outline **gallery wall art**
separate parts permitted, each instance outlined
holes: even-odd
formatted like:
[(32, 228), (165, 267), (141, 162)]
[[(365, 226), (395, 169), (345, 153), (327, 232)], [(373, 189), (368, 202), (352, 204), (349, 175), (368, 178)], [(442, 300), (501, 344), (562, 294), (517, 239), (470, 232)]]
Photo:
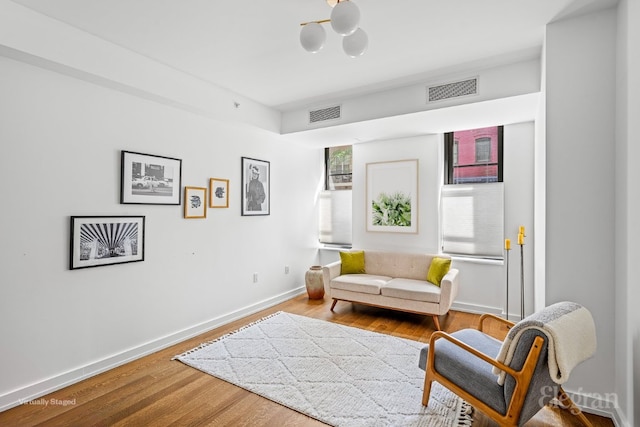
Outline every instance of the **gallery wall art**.
[(70, 269), (77, 269), (141, 261), (144, 261), (145, 239), (145, 216), (71, 216), (70, 221)]
[(241, 171), (242, 181), (241, 185), (242, 191), (241, 213), (243, 216), (270, 215), (270, 162), (246, 157), (241, 157)]
[(182, 160), (168, 157), (125, 151), (121, 151), (121, 187), (120, 204), (147, 204), (180, 205), (181, 177)]
[(184, 217), (193, 219), (206, 218), (207, 210), (207, 201), (206, 197), (207, 189), (203, 187), (192, 187), (186, 186), (184, 193)]
[(229, 208), (229, 179), (210, 178), (209, 191), (209, 207), (214, 208)]

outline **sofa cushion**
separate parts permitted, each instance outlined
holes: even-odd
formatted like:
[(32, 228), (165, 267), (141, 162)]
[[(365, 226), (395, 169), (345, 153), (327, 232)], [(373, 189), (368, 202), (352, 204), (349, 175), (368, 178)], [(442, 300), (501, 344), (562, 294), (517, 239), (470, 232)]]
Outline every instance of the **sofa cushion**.
[(349, 274), (339, 276), (333, 279), (330, 283), (331, 288), (370, 294), (380, 294), (381, 287), (393, 278), (387, 276), (383, 276), (363, 274)]
[(366, 250), (364, 252), (366, 271), (369, 274), (390, 276), (393, 277), (401, 277), (418, 280), (426, 280), (430, 264), (433, 256), (428, 254), (416, 253), (386, 252), (380, 251)]
[(434, 257), (431, 262), (427, 275), (427, 280), (435, 285), (440, 286), (443, 277), (446, 275), (450, 268), (451, 263), (451, 259), (438, 257)]
[(382, 287), (381, 294), (386, 296), (410, 300), (439, 303), (441, 291), (439, 287), (426, 281), (401, 278), (394, 278)]
[(341, 274), (365, 274), (365, 262), (364, 251), (341, 252), (340, 251), (341, 265)]

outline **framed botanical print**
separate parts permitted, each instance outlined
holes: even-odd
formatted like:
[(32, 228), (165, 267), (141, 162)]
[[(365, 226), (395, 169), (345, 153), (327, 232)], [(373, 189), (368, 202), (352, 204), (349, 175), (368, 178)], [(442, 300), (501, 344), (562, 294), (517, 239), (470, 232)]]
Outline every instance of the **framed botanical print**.
[(366, 164), (367, 204), (366, 209), (367, 231), (377, 231), (403, 233), (418, 233), (418, 159), (411, 160), (371, 163)]
[(243, 216), (270, 215), (270, 162), (246, 157), (241, 157), (242, 194), (241, 213)]
[(209, 208), (229, 208), (229, 179), (210, 178), (209, 191)]
[(203, 187), (191, 187), (187, 186), (184, 190), (184, 218), (194, 219), (201, 218), (206, 218), (207, 208), (207, 202), (206, 197), (207, 189)]

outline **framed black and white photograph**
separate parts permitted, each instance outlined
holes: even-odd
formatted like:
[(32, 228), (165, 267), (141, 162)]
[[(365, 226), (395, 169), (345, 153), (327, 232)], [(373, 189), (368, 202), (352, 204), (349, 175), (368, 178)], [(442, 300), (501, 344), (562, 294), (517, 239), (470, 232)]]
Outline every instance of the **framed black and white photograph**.
[(244, 157), (241, 158), (242, 194), (241, 214), (245, 216), (270, 215), (270, 162)]
[(210, 178), (209, 195), (209, 207), (214, 208), (229, 208), (229, 179)]
[(145, 246), (145, 216), (72, 216), (70, 224), (70, 269), (77, 269), (133, 262), (143, 261)]
[(373, 163), (366, 164), (367, 224), (367, 231), (374, 231), (404, 233), (418, 233), (418, 159)]
[(181, 181), (181, 169), (182, 159), (125, 151), (121, 151), (121, 191), (120, 204), (147, 204), (180, 205)]
[(192, 187), (186, 186), (184, 192), (184, 218), (195, 219), (202, 218), (206, 218), (207, 208), (207, 202), (206, 197), (207, 189), (203, 187)]

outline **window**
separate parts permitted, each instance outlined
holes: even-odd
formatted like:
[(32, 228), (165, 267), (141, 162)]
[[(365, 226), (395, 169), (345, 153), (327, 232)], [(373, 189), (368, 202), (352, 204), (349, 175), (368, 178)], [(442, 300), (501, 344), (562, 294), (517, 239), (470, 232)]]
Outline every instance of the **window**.
[(327, 245), (350, 246), (352, 237), (352, 146), (338, 146), (325, 148), (325, 191), (321, 193), (319, 200), (319, 241)]
[(502, 182), (503, 142), (503, 127), (498, 125), (493, 127), (451, 132), (445, 134), (445, 184), (483, 183), (492, 182)]
[(489, 163), (491, 158), (491, 138), (489, 137), (476, 138), (475, 143), (476, 163)]
[(326, 175), (325, 190), (344, 190), (352, 188), (352, 146), (341, 146), (325, 148), (325, 161)]
[(444, 185), (441, 192), (441, 214), (442, 252), (448, 254), (492, 258), (502, 258), (504, 204), (503, 169), (503, 126), (492, 127), (445, 133), (445, 174)]
[(459, 144), (458, 140), (455, 140), (454, 138), (453, 147), (453, 165), (456, 166), (458, 165), (458, 150)]

